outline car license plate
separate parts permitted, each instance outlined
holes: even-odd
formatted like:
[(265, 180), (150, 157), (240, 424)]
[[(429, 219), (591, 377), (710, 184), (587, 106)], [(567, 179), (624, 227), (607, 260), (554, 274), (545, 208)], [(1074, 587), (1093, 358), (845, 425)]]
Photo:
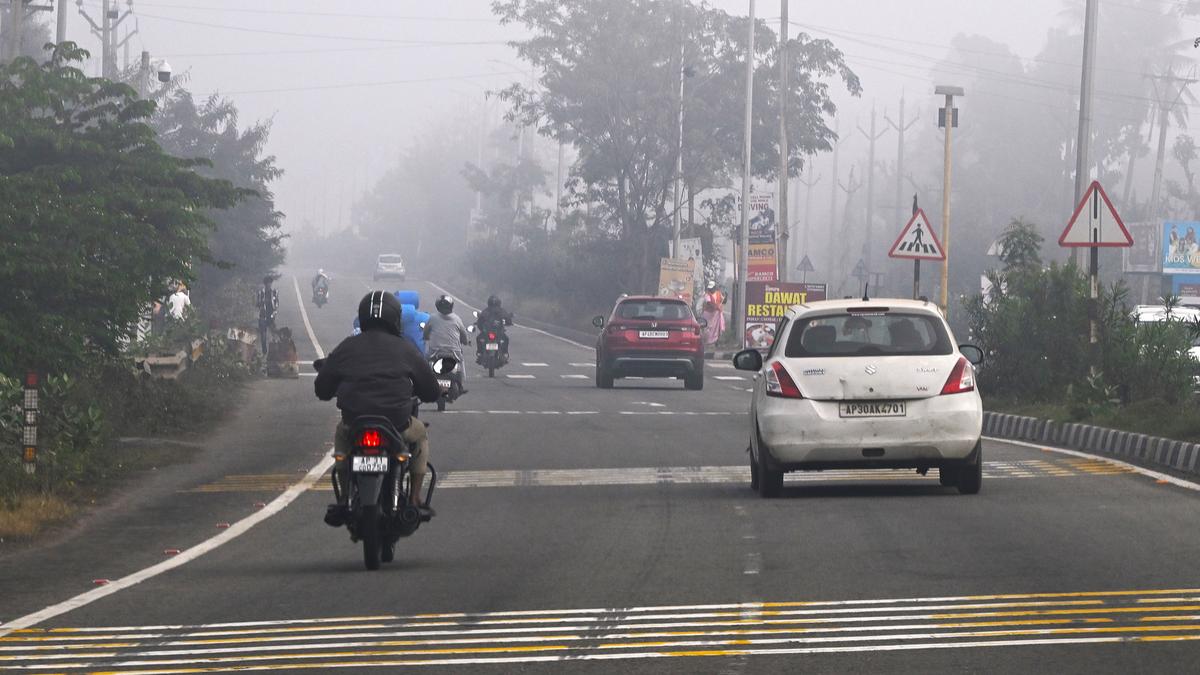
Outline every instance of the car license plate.
[(843, 418), (888, 417), (901, 417), (906, 416), (906, 402), (877, 401), (879, 402), (845, 402), (839, 403), (839, 415)]
[(451, 381), (447, 379), (439, 379), (438, 381), (441, 388), (448, 390), (451, 386)]
[(372, 456), (354, 455), (352, 458), (352, 471), (356, 473), (386, 473), (388, 466), (388, 457), (384, 456)]
[(489, 343), (484, 346), (487, 351), (499, 351), (500, 347), (499, 343)]
[(639, 331), (639, 338), (646, 339), (665, 339), (669, 337), (668, 331)]

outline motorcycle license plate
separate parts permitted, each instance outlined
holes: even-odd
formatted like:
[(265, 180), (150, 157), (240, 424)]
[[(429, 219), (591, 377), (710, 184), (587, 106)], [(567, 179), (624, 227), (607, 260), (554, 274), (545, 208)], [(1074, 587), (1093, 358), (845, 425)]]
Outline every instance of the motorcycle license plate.
[(669, 335), (668, 331), (639, 331), (639, 338), (648, 339), (667, 339)]
[(843, 418), (888, 417), (906, 417), (906, 405), (904, 401), (895, 402), (881, 401), (879, 402), (845, 402), (839, 403), (839, 415)]
[(356, 455), (352, 457), (352, 471), (356, 473), (386, 473), (388, 466), (388, 458), (385, 456), (370, 456)]
[(438, 381), (441, 388), (448, 390), (451, 386), (451, 381), (447, 379), (439, 379)]
[(497, 351), (501, 348), (499, 343), (489, 343), (484, 346), (487, 351)]

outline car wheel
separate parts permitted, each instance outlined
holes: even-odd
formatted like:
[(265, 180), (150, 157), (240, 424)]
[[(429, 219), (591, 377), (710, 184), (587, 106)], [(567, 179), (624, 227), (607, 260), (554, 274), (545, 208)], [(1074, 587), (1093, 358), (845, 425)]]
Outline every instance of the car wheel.
[(614, 385), (614, 377), (610, 369), (604, 366), (603, 362), (598, 360), (596, 366), (596, 387), (603, 389), (611, 389)]
[(687, 390), (703, 390), (704, 378), (703, 364), (702, 361), (700, 367), (695, 369), (684, 378), (685, 386)]
[(958, 469), (955, 484), (960, 494), (977, 494), (981, 490), (982, 478), (982, 440), (979, 440), (973, 452), (974, 458), (973, 463), (963, 465)]
[(757, 461), (758, 482), (757, 489), (761, 498), (776, 498), (780, 496), (782, 490), (784, 475), (783, 471), (774, 470), (768, 466), (765, 460), (765, 452), (760, 437)]
[(944, 466), (938, 468), (940, 485), (947, 487), (954, 487), (956, 484), (956, 479), (957, 467)]
[(759, 487), (759, 480), (758, 467), (755, 461), (751, 448), (747, 447), (747, 455), (749, 459), (751, 483), (750, 484), (751, 490), (757, 491)]

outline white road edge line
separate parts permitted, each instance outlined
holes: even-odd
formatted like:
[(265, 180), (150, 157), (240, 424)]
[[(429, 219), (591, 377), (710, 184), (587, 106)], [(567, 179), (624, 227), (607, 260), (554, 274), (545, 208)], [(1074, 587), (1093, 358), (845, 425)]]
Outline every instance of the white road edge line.
[(1119, 460), (1105, 456), (1046, 445), (993, 437), (983, 436), (989, 441), (1043, 450), (1075, 457), (1102, 461), (1117, 466), (1131, 470), (1136, 473), (1194, 491), (1200, 491), (1200, 483), (1196, 483)]
[[(518, 325), (517, 327), (538, 333), (583, 349), (590, 350), (594, 348), (572, 340), (535, 328), (525, 325)], [(439, 285), (431, 281), (425, 282), (444, 294), (451, 295), (457, 298), (459, 297), (448, 291)], [(463, 302), (461, 303), (469, 309), (476, 309)]]
[(301, 311), (301, 316), (308, 335), (313, 346), (319, 358), (325, 358), (325, 354), (316, 337), (304, 306), (304, 300), (299, 287), (297, 278), (293, 274), (293, 283), (299, 307)]
[[(247, 532), (254, 526), (281, 511), (318, 481), (333, 464), (333, 457), (327, 453), (303, 478), (258, 511), (238, 521), (220, 533), (193, 546), (166, 560), (36, 612), (0, 624), (0, 637), (6, 636), (17, 630), (25, 629), (92, 603), (96, 601), (190, 562)], [(324, 359), (324, 352), (314, 334), (303, 301), (296, 278), (292, 276), (302, 317), (316, 353)]]

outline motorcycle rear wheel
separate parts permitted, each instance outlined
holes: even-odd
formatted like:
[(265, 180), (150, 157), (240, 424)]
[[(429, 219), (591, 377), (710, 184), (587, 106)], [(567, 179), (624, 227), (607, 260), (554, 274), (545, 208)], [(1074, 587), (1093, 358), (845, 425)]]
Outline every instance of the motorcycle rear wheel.
[(362, 507), (359, 523), (359, 535), (363, 543), (364, 564), (368, 570), (379, 570), (381, 559), (381, 535), (379, 523), (380, 508), (378, 504), (371, 504)]

